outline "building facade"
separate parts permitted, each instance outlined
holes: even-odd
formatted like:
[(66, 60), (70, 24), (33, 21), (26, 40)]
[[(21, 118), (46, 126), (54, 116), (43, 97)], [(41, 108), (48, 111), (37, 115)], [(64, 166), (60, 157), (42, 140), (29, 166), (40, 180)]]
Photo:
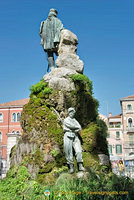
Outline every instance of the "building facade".
[(121, 160), (123, 161), (124, 169), (124, 174), (125, 174), (133, 178), (134, 178), (134, 94), (133, 96), (129, 96), (124, 98), (121, 98), (120, 101), (122, 112), (120, 115), (111, 116), (113, 115), (110, 113), (109, 112), (109, 116), (107, 119), (108, 133), (107, 138), (109, 151), (110, 157), (111, 162), (113, 166), (113, 171), (118, 171), (119, 167), (119, 161)]
[(132, 96), (131, 96), (124, 98), (120, 99), (122, 110), (123, 127), (124, 139), (124, 145), (125, 153), (125, 157), (128, 157), (134, 155), (134, 95)]
[(122, 121), (122, 115), (117, 115), (113, 116), (110, 114), (108, 118), (108, 133), (107, 137), (109, 152), (111, 161), (113, 158), (114, 160), (117, 159), (117, 160), (122, 159), (123, 151), (124, 151), (123, 148), (123, 138)]
[[(0, 176), (4, 175), (6, 173), (7, 163), (7, 158), (9, 155), (7, 157), (7, 148), (8, 134), (10, 133), (13, 135), (21, 135), (22, 133), (22, 129), (20, 125), (20, 118), (23, 107), (27, 102), (28, 104), (29, 99), (27, 98), (28, 99), (23, 99), (10, 102), (6, 103), (4, 103), (0, 104)], [(9, 144), (10, 148), (12, 145), (13, 144)]]

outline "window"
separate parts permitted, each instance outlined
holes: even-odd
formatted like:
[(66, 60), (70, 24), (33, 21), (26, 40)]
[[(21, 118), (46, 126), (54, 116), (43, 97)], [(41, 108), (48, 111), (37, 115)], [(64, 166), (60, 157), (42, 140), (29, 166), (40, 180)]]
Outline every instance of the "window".
[(129, 144), (132, 145), (134, 144), (134, 134), (130, 134), (129, 137)]
[(115, 125), (116, 128), (120, 128), (121, 127), (121, 123), (119, 122), (118, 121)]
[(129, 129), (131, 127), (133, 127), (133, 125), (132, 118), (129, 118), (128, 121), (128, 125)]
[(4, 114), (0, 113), (0, 122), (3, 122), (3, 115)]
[(17, 122), (21, 121), (20, 120), (20, 115), (22, 114), (18, 113), (17, 114)]
[(20, 120), (21, 113), (13, 113), (12, 116), (12, 122), (19, 122)]
[(13, 130), (12, 133), (15, 134), (15, 130)]
[(120, 132), (116, 132), (116, 139), (120, 139)]
[(108, 131), (107, 136), (107, 138), (110, 138), (110, 133)]
[(108, 148), (109, 154), (112, 154), (112, 145), (108, 145)]
[(113, 128), (114, 126), (113, 122), (109, 122), (109, 128)]
[(20, 131), (15, 132), (18, 134), (20, 134)]
[(12, 122), (16, 122), (16, 113), (13, 113), (12, 116)]
[(117, 154), (121, 154), (122, 152), (122, 145), (116, 145), (116, 152)]
[(132, 155), (134, 155), (134, 152), (129, 153), (130, 157)]
[(132, 110), (132, 105), (130, 104), (127, 105), (127, 110)]
[(2, 133), (0, 131), (0, 142), (2, 142)]

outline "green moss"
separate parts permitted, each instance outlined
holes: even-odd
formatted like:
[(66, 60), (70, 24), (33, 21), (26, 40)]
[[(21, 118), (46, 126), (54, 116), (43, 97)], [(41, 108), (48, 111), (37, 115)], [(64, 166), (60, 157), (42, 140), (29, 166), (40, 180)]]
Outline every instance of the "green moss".
[(82, 74), (73, 74), (69, 76), (71, 77), (70, 78), (75, 82), (79, 81), (79, 82), (83, 83), (86, 87), (85, 89), (91, 93), (92, 95), (92, 89), (93, 89), (92, 85), (92, 81), (91, 80), (90, 81), (88, 77)]
[(45, 95), (46, 94), (48, 94), (52, 92), (52, 88), (47, 87), (41, 92)]
[(41, 103), (42, 103), (41, 99), (49, 98), (48, 97), (48, 93), (49, 95), (52, 91), (52, 88), (48, 87), (48, 83), (46, 83), (42, 78), (42, 80), (34, 85), (33, 84), (30, 88), (31, 93), (30, 97), (30, 101), (32, 99), (37, 105), (39, 101)]
[(44, 163), (43, 167), (42, 165), (42, 168), (39, 169), (39, 174), (47, 173), (51, 172), (54, 167), (56, 166), (56, 162), (54, 161), (48, 163)]
[(57, 176), (59, 176), (61, 173), (65, 172), (64, 173), (68, 171), (68, 167), (66, 166), (62, 166), (61, 168), (55, 169), (54, 168), (53, 173)]
[(41, 172), (41, 168), (40, 171), (37, 176), (36, 181), (45, 185), (54, 185), (56, 181), (56, 177), (54, 175), (55, 166), (53, 166), (53, 171), (52, 169), (50, 173), (50, 169), (48, 172), (47, 170), (48, 173), (45, 172), (47, 171), (43, 171), (43, 168)]
[(91, 154), (93, 153), (84, 152), (82, 153), (83, 157), (83, 161), (84, 165), (85, 168), (89, 168), (89, 167), (95, 170), (99, 170), (100, 165), (99, 164), (98, 156), (96, 155)]
[(72, 103), (71, 107), (75, 107), (76, 111), (76, 119), (81, 122), (82, 127), (86, 127), (91, 121), (95, 121), (97, 117), (98, 113), (98, 108), (99, 104), (97, 100), (91, 95), (91, 90), (90, 92), (87, 90), (85, 85), (86, 85), (84, 81), (83, 82), (78, 80), (74, 82), (76, 90), (71, 92), (71, 98), (70, 96)]
[(31, 86), (29, 89), (31, 92), (31, 93), (36, 94), (42, 91), (47, 85), (47, 83), (42, 79), (43, 80), (39, 80), (41, 81), (37, 83), (36, 84)]
[(71, 92), (71, 97), (74, 98), (76, 94), (76, 92), (77, 91), (73, 90)]
[(26, 166), (32, 162), (32, 159), (30, 155), (31, 154), (27, 155), (25, 154), (23, 157), (23, 159), (20, 165), (22, 166)]
[[(52, 144), (56, 144), (58, 145), (60, 149), (60, 154), (56, 149), (52, 149), (51, 152), (52, 156), (55, 158), (56, 162), (45, 163), (44, 160), (45, 151), (40, 151), (39, 147), (31, 156), (29, 154), (29, 158), (30, 162), (35, 164), (39, 166), (40, 168), (39, 174), (40, 173), (47, 173), (51, 171), (55, 166), (59, 166), (63, 165), (64, 160), (63, 157), (63, 130), (61, 126), (57, 123), (57, 117), (50, 108), (45, 105), (45, 101), (43, 102), (42, 103), (42, 99), (36, 98), (38, 99), (30, 99), (29, 103), (24, 108), (22, 115), (21, 122), (24, 132), (22, 136), (23, 142), (24, 140), (31, 143), (36, 142), (39, 146), (42, 144)], [(34, 136), (33, 134), (33, 127), (35, 131)]]
[[(82, 126), (83, 130), (83, 148), (85, 152), (83, 152), (84, 165), (87, 167), (90, 165), (98, 169), (98, 159), (96, 155), (99, 153), (107, 152), (106, 137), (105, 132), (106, 134), (105, 126), (97, 119), (99, 102), (92, 96), (92, 82), (84, 75), (79, 74), (75, 75), (71, 75), (71, 77), (74, 82), (76, 90), (70, 92), (53, 90), (48, 87), (47, 83), (43, 80), (31, 87), (31, 92), (30, 99), (29, 103), (25, 105), (21, 117), (21, 125), (23, 129), (22, 141), (30, 143), (37, 143), (38, 147), (36, 151), (27, 155), (23, 155), (24, 158), (21, 164), (27, 166), (28, 163), (32, 163), (34, 165), (38, 165), (39, 169), (39, 172), (37, 176), (37, 180), (42, 183), (46, 183), (50, 181), (51, 183), (55, 183), (55, 178), (52, 177), (53, 171), (55, 167), (57, 170), (56, 174), (60, 174), (62, 171), (62, 167), (66, 162), (63, 150), (63, 128), (57, 116), (53, 110), (52, 107), (56, 109), (60, 113), (64, 115), (69, 107), (74, 107), (76, 111), (76, 118)], [(48, 154), (53, 159), (46, 162), (44, 160), (45, 154)], [(47, 145), (50, 144), (50, 149), (45, 150), (45, 145)], [(40, 151), (40, 146), (43, 145), (43, 149), (44, 150)], [(54, 147), (58, 144), (59, 150)], [(75, 169), (77, 167), (76, 160), (75, 162)], [(58, 101), (61, 100), (61, 103)]]
[(48, 133), (49, 131), (48, 136), (50, 138), (54, 138), (54, 141), (61, 147), (63, 147), (63, 130), (56, 125), (54, 122), (52, 125), (48, 127)]
[(107, 127), (104, 121), (100, 119), (97, 118), (96, 123), (98, 127), (99, 130), (97, 131), (96, 136), (97, 149), (98, 153), (102, 153), (108, 155), (109, 157), (108, 148), (108, 144), (106, 139), (107, 135)]
[(87, 152), (92, 152), (94, 154), (98, 154), (102, 153), (108, 155), (109, 155), (108, 152), (108, 148), (106, 139), (107, 131), (107, 127), (105, 123), (101, 120), (97, 119), (95, 122), (91, 122), (83, 131), (82, 135), (83, 141), (83, 149)]
[[(35, 128), (35, 130), (41, 133), (42, 133), (45, 131), (49, 132), (48, 133), (48, 137), (52, 139), (58, 143), (58, 144), (62, 145), (61, 136), (62, 138), (63, 132), (62, 128), (57, 122), (57, 117), (50, 108), (45, 105), (45, 101), (41, 101), (43, 100), (38, 98), (36, 99), (30, 99), (29, 103), (25, 106), (24, 107), (21, 118), (21, 124), (24, 131), (24, 133), (22, 137), (26, 137), (24, 136), (27, 135), (27, 139), (30, 138), (30, 131), (32, 134), (32, 129)], [(35, 138), (37, 136), (36, 134)], [(39, 137), (39, 134), (38, 135)], [(42, 139), (43, 141), (43, 138)]]
[(44, 161), (44, 154), (42, 150), (41, 152), (39, 148), (38, 147), (34, 153), (33, 153), (32, 157), (35, 164), (40, 166), (42, 162), (43, 164)]
[(54, 158), (55, 157), (59, 154), (57, 153), (59, 153), (57, 149), (56, 148), (50, 151), (52, 152), (50, 152)]
[(96, 124), (92, 122), (92, 123), (89, 124), (87, 128), (83, 130), (82, 135), (83, 143), (83, 147), (84, 151), (92, 153), (97, 154), (97, 147), (96, 138), (96, 134), (98, 130), (98, 128)]
[(23, 155), (23, 159), (21, 163), (19, 164), (22, 166), (26, 166), (27, 167), (30, 163), (32, 165), (41, 167), (44, 166), (45, 162), (44, 163), (44, 158), (45, 152), (39, 150), (39, 148), (37, 148), (33, 153), (25, 154)]

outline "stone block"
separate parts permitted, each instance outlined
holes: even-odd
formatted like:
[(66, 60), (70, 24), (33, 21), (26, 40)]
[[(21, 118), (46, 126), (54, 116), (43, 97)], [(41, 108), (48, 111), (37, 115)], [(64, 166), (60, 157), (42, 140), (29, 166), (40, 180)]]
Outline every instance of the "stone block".
[(59, 56), (56, 61), (56, 66), (59, 68), (65, 68), (69, 69), (74, 70), (79, 73), (83, 73), (84, 64), (82, 60), (79, 59), (79, 56), (78, 56), (74, 54), (64, 53), (60, 55)]

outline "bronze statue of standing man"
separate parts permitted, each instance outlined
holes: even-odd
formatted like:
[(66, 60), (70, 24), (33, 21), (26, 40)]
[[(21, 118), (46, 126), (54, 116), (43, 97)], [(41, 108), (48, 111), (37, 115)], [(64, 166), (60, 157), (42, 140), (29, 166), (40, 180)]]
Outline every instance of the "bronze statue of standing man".
[(63, 28), (63, 24), (62, 23), (57, 17), (57, 15), (58, 13), (56, 9), (50, 9), (50, 11), (46, 20), (41, 22), (40, 30), (39, 32), (41, 39), (41, 45), (42, 45), (44, 50), (47, 54), (48, 62), (48, 66), (47, 73), (49, 69), (49, 67), (52, 71), (55, 67), (54, 58), (54, 52), (57, 56), (58, 45), (60, 41), (60, 33)]

